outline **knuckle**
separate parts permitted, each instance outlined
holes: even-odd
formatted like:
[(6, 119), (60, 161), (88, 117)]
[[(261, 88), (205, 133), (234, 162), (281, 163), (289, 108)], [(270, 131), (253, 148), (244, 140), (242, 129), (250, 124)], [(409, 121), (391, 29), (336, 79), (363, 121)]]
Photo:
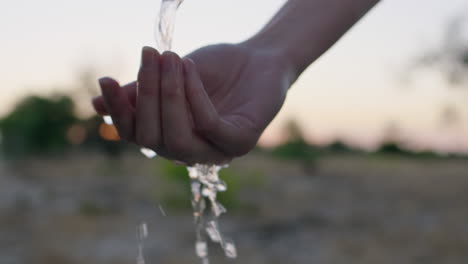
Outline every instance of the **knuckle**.
[(138, 82), (138, 95), (141, 96), (145, 97), (148, 96), (156, 96), (157, 94), (157, 89), (153, 85), (146, 83), (142, 81), (143, 82)]
[(170, 98), (174, 98), (183, 96), (183, 87), (179, 81), (176, 77), (176, 75), (172, 73), (168, 73), (168, 74), (162, 76), (161, 84), (162, 94), (166, 97)]
[(154, 72), (146, 70), (140, 70), (138, 73), (138, 79), (137, 83), (138, 91), (148, 92), (153, 94), (155, 90), (154, 87), (158, 82), (159, 81), (157, 77), (154, 73)]
[(183, 91), (177, 85), (173, 84), (174, 85), (166, 85), (163, 90), (162, 92), (164, 97), (169, 100), (174, 99), (181, 98), (183, 95)]

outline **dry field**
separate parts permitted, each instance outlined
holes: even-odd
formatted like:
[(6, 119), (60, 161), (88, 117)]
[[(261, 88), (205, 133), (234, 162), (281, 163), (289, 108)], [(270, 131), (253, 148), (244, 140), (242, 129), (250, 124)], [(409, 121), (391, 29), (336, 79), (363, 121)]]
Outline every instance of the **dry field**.
[[(302, 163), (276, 160), (261, 154), (253, 154), (235, 161), (229, 170), (229, 177), (235, 177), (235, 208), (222, 217), (222, 229), (237, 241), (239, 256), (237, 260), (226, 260), (217, 247), (211, 247), (212, 263), (275, 264), (351, 264), (396, 264), (414, 263), (459, 264), (468, 263), (468, 161), (444, 159), (406, 159), (402, 157), (346, 155), (324, 157), (317, 161), (313, 170), (305, 170)], [(136, 225), (144, 219), (149, 223), (150, 235), (145, 250), (149, 264), (173, 264), (198, 263), (193, 251), (194, 235), (190, 210), (167, 201), (166, 196), (175, 197), (186, 192), (181, 184), (164, 178), (161, 161), (149, 161), (136, 154), (127, 153), (118, 160), (110, 160), (96, 153), (83, 153), (54, 158), (38, 158), (10, 163), (0, 163), (0, 264), (126, 264), (134, 263), (137, 250), (135, 231)], [(163, 216), (158, 205), (163, 207), (167, 216)]]

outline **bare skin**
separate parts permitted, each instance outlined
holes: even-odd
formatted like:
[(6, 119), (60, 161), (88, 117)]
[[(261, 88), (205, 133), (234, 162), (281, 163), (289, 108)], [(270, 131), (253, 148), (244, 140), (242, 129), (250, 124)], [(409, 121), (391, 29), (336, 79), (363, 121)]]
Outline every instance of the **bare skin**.
[(199, 163), (220, 164), (247, 153), (253, 148), (264, 130), (280, 110), (285, 100), (288, 89), (306, 68), (329, 48), (378, 1), (374, 0), (290, 0), (285, 5), (263, 30), (247, 41), (237, 44), (222, 44), (205, 47), (195, 51), (182, 59), (176, 53), (166, 52), (161, 55), (154, 49), (147, 47), (143, 48), (141, 66), (136, 83), (132, 83), (122, 87), (115, 81), (109, 78), (99, 79), (103, 95), (93, 99), (93, 105), (99, 114), (111, 114), (120, 136), (125, 140), (155, 150), (160, 156), (190, 164)]

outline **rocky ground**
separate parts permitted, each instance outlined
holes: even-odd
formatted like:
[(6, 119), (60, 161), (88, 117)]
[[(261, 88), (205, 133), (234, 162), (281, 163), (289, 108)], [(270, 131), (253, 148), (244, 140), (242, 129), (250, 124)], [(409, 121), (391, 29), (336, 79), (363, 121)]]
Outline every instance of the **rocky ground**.
[[(235, 207), (222, 217), (221, 228), (237, 242), (239, 259), (227, 261), (216, 246), (210, 247), (213, 263), (291, 264), (408, 263), (468, 263), (468, 161), (444, 159), (406, 159), (399, 157), (356, 156), (342, 155), (321, 158), (311, 169), (298, 162), (275, 160), (262, 154), (253, 154), (232, 163), (230, 177), (236, 177)], [(94, 153), (82, 153), (52, 158), (37, 158), (21, 161), (0, 163), (0, 264), (76, 264), (81, 263), (114, 264), (135, 263), (137, 244), (135, 233), (137, 224), (143, 220), (148, 222), (150, 234), (146, 247), (147, 263), (170, 264), (198, 263), (193, 251), (194, 233), (190, 209), (174, 205), (163, 196), (183, 192), (180, 184), (169, 181), (162, 175), (161, 162), (149, 161), (136, 154), (126, 154), (118, 160), (111, 160)], [(166, 217), (160, 210), (159, 203), (164, 210)]]

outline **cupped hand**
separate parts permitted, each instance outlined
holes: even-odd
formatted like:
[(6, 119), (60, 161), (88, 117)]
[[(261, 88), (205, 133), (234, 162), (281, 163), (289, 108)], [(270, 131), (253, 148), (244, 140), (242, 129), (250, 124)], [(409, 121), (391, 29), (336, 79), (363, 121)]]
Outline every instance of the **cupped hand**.
[(261, 134), (278, 112), (284, 102), (287, 91), (293, 81), (286, 59), (282, 58), (276, 52), (252, 48), (243, 44), (221, 44), (201, 48), (182, 59), (172, 52), (166, 52), (161, 55), (155, 50), (147, 47), (143, 49), (141, 66), (137, 82), (122, 87), (115, 81), (109, 78), (100, 79), (103, 96), (93, 99), (93, 105), (100, 115), (110, 114), (122, 139), (154, 150), (160, 155), (169, 159), (181, 161), (188, 164), (200, 163), (211, 164), (220, 164), (247, 153), (255, 146)]

